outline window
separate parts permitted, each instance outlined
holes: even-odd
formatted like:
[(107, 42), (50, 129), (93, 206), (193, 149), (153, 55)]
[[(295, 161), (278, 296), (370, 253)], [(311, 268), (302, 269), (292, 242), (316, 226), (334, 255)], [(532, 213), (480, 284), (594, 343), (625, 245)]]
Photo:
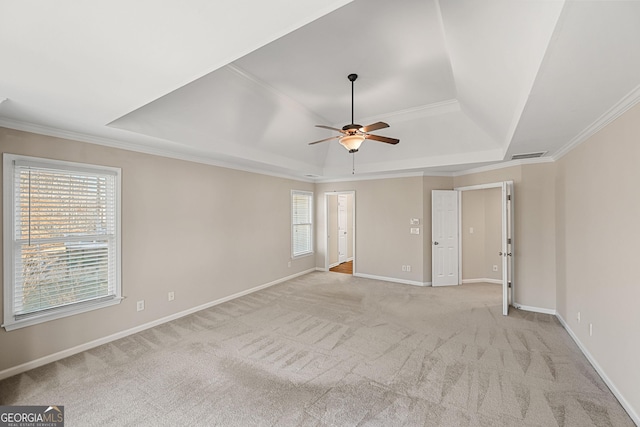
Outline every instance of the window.
[(119, 303), (121, 299), (120, 274), (120, 169), (4, 154), (4, 328), (10, 330)]
[(300, 191), (292, 191), (292, 257), (297, 257), (313, 253), (312, 244), (312, 203), (313, 193)]

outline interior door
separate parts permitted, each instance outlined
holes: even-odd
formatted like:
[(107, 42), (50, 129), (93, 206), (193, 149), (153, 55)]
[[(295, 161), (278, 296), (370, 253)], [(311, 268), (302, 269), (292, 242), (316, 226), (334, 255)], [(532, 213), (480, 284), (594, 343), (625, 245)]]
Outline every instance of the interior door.
[(459, 267), (458, 269), (459, 257), (458, 196), (458, 192), (453, 190), (432, 190), (432, 286), (438, 286), (459, 285)]
[(514, 222), (513, 205), (513, 182), (502, 182), (502, 237), (501, 252), (499, 253), (502, 257), (502, 275), (503, 315), (508, 316), (509, 306), (513, 305), (514, 289), (513, 276), (514, 278), (514, 259), (513, 255), (514, 251), (513, 226)]
[(338, 249), (339, 255), (338, 259), (339, 263), (343, 263), (347, 261), (348, 257), (347, 234), (347, 201), (348, 195), (344, 194), (338, 194)]

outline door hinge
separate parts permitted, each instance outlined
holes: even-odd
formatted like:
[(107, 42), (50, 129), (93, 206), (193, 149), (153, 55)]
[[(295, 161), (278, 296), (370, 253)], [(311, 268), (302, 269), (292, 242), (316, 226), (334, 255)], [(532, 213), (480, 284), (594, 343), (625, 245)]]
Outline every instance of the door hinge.
[(510, 201), (511, 199), (511, 195), (507, 195), (507, 200)]
[(507, 241), (508, 244), (511, 244), (512, 243), (512, 239), (510, 238), (508, 238)]
[(511, 288), (512, 286), (512, 282), (509, 281), (508, 284), (508, 288)]

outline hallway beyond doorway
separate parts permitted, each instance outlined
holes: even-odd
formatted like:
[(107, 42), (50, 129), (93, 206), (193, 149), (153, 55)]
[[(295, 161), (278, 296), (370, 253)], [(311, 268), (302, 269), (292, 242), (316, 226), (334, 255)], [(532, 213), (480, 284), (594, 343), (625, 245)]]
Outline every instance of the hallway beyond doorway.
[(340, 264), (330, 269), (331, 272), (335, 272), (348, 274), (352, 275), (353, 273), (353, 261), (349, 261)]

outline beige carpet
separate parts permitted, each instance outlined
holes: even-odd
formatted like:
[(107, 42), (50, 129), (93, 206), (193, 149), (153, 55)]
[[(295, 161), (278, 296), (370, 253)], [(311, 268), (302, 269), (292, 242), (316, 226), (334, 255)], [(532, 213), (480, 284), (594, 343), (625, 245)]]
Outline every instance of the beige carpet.
[(64, 404), (68, 426), (250, 426), (255, 425), (310, 426), (405, 425), (412, 426), (633, 426), (633, 423), (554, 316), (513, 310), (509, 317), (500, 316), (500, 286), (488, 284), (474, 284), (445, 288), (421, 288), (327, 273), (314, 273), (197, 313), (0, 382), (0, 402), (5, 405)]

